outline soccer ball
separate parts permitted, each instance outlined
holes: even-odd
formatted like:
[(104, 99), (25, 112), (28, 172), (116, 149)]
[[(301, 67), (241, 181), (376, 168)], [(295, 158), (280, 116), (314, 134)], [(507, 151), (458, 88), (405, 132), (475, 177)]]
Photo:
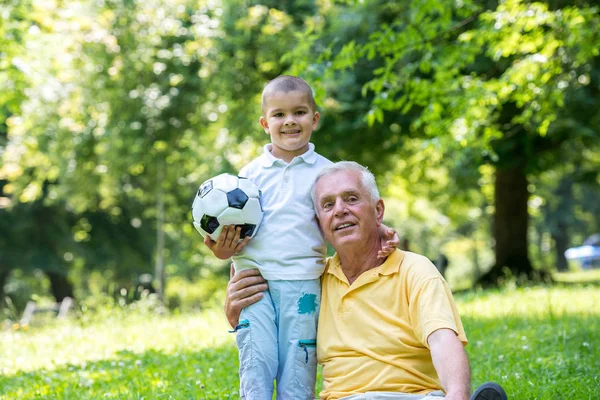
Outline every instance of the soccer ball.
[(216, 241), (225, 225), (232, 225), (241, 226), (240, 240), (247, 236), (254, 237), (260, 225), (264, 213), (261, 202), (261, 193), (257, 186), (248, 179), (224, 173), (202, 183), (196, 195), (192, 205), (193, 225), (203, 237), (209, 236), (212, 240)]

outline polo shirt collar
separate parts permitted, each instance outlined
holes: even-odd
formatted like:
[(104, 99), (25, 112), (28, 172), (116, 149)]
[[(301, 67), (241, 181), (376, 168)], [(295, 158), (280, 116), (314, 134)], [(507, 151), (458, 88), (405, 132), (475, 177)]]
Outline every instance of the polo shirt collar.
[[(372, 271), (376, 272), (380, 275), (391, 275), (399, 272), (399, 268), (404, 258), (405, 254), (403, 250), (396, 249), (386, 260), (382, 265), (372, 269)], [(349, 282), (342, 270), (339, 256), (337, 253), (329, 260), (329, 264), (326, 272), (333, 275), (342, 282)]]
[[(265, 145), (263, 149), (264, 151), (262, 157), (262, 166), (266, 168), (273, 166), (277, 162), (281, 163), (285, 163), (284, 161), (276, 157), (271, 153), (272, 145), (270, 143)], [(308, 164), (314, 164), (317, 160), (317, 156), (314, 144), (308, 143), (309, 147), (306, 152), (298, 156), (296, 156), (292, 162), (296, 159), (302, 159), (302, 161)]]
[(327, 270), (326, 268), (326, 273), (332, 274), (333, 275), (339, 280), (343, 282), (347, 282), (347, 278), (343, 272), (341, 268), (341, 264), (339, 256), (337, 252), (336, 252), (333, 257), (329, 259), (329, 264)]
[(378, 267), (380, 271), (378, 271), (380, 275), (390, 275), (399, 272), (399, 268), (404, 258), (405, 253), (402, 250), (396, 249), (386, 260), (383, 264)]

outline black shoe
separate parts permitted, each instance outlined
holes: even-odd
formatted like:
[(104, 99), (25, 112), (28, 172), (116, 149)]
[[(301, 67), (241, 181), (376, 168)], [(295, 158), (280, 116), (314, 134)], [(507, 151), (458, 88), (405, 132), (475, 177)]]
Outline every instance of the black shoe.
[(486, 382), (477, 388), (473, 394), (470, 400), (507, 400), (507, 396), (505, 392), (501, 386), (493, 382)]

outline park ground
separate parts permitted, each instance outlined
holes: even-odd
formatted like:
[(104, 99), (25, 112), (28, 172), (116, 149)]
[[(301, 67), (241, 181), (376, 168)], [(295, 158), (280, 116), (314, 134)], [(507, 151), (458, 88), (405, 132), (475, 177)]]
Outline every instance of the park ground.
[[(128, 306), (120, 306), (108, 302), (63, 321), (40, 317), (29, 326), (11, 325), (0, 331), (0, 400), (65, 399), (238, 399), (237, 355), (233, 336), (227, 333), (228, 328), (219, 306), (193, 313), (157, 313), (156, 302), (150, 298)], [(491, 290), (474, 290), (456, 294), (457, 301), (469, 339), (467, 351), (471, 363), (474, 386), (488, 380), (496, 381), (505, 387), (510, 399), (595, 399), (600, 385), (600, 288), (597, 282), (573, 283), (579, 277), (563, 275), (561, 283), (550, 286), (510, 287)]]

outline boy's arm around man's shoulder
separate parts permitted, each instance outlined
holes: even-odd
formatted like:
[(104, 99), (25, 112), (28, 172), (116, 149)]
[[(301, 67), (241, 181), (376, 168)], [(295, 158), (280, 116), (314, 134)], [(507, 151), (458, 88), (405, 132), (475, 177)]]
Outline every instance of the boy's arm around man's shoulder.
[(379, 228), (379, 236), (380, 234), (382, 249), (378, 252), (377, 257), (380, 259), (385, 259), (395, 251), (398, 246), (400, 242), (399, 238), (396, 231), (392, 228), (390, 228), (383, 224), (381, 224)]

